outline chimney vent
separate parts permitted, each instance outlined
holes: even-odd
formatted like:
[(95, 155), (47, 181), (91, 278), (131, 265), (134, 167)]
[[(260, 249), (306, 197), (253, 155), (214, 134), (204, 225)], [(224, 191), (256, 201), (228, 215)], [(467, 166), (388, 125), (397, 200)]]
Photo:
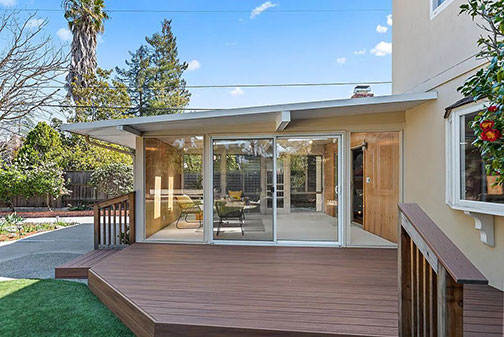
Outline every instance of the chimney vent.
[(373, 92), (371, 91), (371, 87), (368, 85), (359, 85), (354, 88), (353, 94), (351, 98), (355, 98), (372, 97), (374, 96)]

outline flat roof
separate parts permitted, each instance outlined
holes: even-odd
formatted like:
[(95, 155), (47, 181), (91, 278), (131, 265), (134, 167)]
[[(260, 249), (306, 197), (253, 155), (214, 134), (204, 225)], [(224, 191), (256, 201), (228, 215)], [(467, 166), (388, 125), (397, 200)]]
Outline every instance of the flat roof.
[(69, 124), (62, 125), (62, 130), (125, 146), (134, 149), (136, 136), (160, 134), (162, 131), (163, 135), (176, 134), (177, 130), (185, 130), (190, 129), (200, 133), (217, 125), (220, 126), (237, 127), (259, 122), (271, 125), (271, 130), (263, 131), (278, 131), (288, 129), (289, 121), (339, 116), (358, 115), (392, 112), (402, 112), (429, 101), (437, 99), (437, 92), (432, 92), (393, 95), (348, 99), (344, 99), (260, 106), (214, 110), (162, 115)]

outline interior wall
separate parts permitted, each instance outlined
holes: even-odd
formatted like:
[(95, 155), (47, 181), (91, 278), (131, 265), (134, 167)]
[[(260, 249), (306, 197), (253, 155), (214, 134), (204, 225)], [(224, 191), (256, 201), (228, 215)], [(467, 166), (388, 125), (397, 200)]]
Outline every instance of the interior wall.
[[(164, 191), (181, 189), (181, 183), (183, 154), (173, 147), (156, 139), (145, 139), (146, 160), (145, 165), (146, 178), (145, 182), (146, 190), (146, 207), (145, 211), (146, 215), (146, 237), (148, 237), (165, 227), (177, 219), (180, 214), (180, 210), (176, 204), (174, 198), (169, 198), (161, 192)], [(170, 180), (173, 180), (173, 186), (170, 186)], [(159, 207), (159, 212), (156, 211), (156, 207)]]

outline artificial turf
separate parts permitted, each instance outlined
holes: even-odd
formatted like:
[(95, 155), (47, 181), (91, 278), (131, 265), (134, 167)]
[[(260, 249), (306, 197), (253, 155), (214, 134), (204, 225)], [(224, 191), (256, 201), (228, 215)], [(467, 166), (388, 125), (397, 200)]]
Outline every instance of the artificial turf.
[(132, 332), (104, 306), (85, 284), (70, 281), (50, 280), (38, 280), (20, 279), (22, 280), (6, 281), (0, 282), (0, 336), (87, 336), (104, 336), (113, 337), (134, 336)]

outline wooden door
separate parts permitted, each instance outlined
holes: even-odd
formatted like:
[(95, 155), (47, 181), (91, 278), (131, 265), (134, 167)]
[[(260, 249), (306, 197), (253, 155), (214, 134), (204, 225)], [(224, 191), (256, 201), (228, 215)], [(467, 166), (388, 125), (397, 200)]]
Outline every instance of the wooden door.
[(364, 152), (364, 229), (367, 231), (393, 242), (397, 242), (397, 205), (399, 201), (399, 180), (400, 176), (399, 153), (399, 141), (400, 137), (399, 132), (376, 132), (372, 133), (362, 133), (352, 134), (352, 143), (357, 140), (367, 143), (367, 147)]

